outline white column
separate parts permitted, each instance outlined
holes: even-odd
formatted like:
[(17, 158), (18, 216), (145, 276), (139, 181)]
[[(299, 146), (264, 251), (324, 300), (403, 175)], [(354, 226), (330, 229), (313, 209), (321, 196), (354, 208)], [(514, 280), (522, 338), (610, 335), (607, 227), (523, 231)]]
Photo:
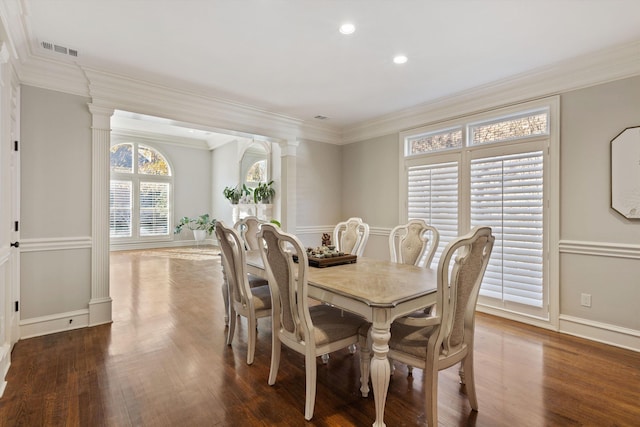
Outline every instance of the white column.
[(295, 234), (297, 229), (297, 196), (296, 198), (297, 190), (296, 186), (297, 176), (297, 167), (296, 150), (300, 142), (292, 138), (292, 140), (281, 141), (279, 144), (281, 151), (281, 186), (280, 190), (281, 198), (281, 221), (283, 230), (289, 233)]
[(89, 104), (89, 109), (92, 114), (92, 244), (91, 267), (91, 298), (89, 302), (89, 326), (112, 322), (112, 311), (109, 287), (109, 203), (110, 181), (110, 118), (114, 111), (112, 108), (107, 108)]

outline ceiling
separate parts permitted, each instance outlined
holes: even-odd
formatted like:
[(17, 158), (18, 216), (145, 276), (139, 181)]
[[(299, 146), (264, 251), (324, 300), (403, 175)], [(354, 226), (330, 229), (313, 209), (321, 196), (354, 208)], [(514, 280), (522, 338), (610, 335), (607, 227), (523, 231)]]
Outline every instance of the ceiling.
[[(341, 129), (486, 84), (575, 57), (640, 39), (640, 0), (236, 0), (22, 0), (25, 13), (24, 25), (33, 53), (77, 62), (91, 67), (190, 90), (295, 118)], [(42, 41), (76, 50), (77, 57), (52, 52), (42, 48)], [(355, 34), (343, 35), (337, 29), (347, 20), (356, 25)], [(400, 52), (409, 58), (404, 65), (395, 65), (391, 59)]]

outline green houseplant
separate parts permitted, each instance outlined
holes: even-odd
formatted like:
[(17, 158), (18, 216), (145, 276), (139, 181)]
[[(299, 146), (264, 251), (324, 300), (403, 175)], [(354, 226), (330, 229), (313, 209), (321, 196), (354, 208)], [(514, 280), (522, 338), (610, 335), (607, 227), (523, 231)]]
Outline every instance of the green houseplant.
[(184, 228), (194, 231), (194, 237), (196, 237), (196, 240), (202, 240), (197, 238), (196, 231), (204, 231), (206, 235), (210, 235), (214, 232), (216, 223), (216, 219), (212, 219), (209, 214), (204, 214), (197, 217), (183, 217), (176, 225), (174, 230), (174, 234), (179, 234), (182, 230)]
[(231, 204), (238, 204), (243, 196), (249, 196), (252, 190), (244, 184), (241, 187), (238, 185), (234, 187), (227, 187), (223, 190), (223, 194), (226, 199), (230, 201)]
[(269, 183), (259, 183), (253, 192), (254, 198), (254, 203), (260, 203), (267, 204), (271, 203), (275, 195), (275, 189), (272, 187), (274, 182), (272, 179)]

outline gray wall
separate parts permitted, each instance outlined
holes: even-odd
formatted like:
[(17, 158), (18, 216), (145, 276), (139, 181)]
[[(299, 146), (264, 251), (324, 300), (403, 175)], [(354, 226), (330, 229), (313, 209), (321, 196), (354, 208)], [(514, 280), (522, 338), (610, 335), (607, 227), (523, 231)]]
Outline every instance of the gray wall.
[(87, 309), (90, 296), (91, 282), (90, 247), (68, 248), (68, 239), (87, 240), (91, 235), (91, 180), (92, 154), (91, 117), (87, 105), (87, 98), (27, 86), (23, 86), (21, 96), (21, 236), (23, 242), (21, 253), (21, 320), (66, 312)]
[[(637, 344), (631, 336), (640, 334), (640, 262), (638, 256), (640, 241), (640, 221), (626, 220), (610, 208), (610, 140), (625, 128), (640, 125), (640, 76), (561, 94), (560, 218), (554, 218), (560, 225), (560, 248), (553, 248), (560, 251), (559, 281), (561, 329), (569, 329), (573, 333), (609, 342), (609, 333), (621, 333), (621, 341), (633, 348)], [(342, 162), (343, 191), (342, 196), (342, 217), (360, 216), (374, 228), (365, 252), (366, 257), (388, 258), (387, 230), (399, 222), (399, 152), (398, 134), (343, 145)], [(592, 295), (592, 307), (584, 307), (579, 304), (582, 292)], [(632, 245), (632, 255), (619, 255), (627, 249), (625, 245)], [(579, 250), (570, 249), (575, 244), (583, 247)], [(600, 336), (594, 336), (601, 330), (606, 331)]]
[[(578, 242), (587, 247), (590, 254), (575, 253), (569, 249), (561, 249), (560, 282), (560, 310), (561, 314), (631, 329), (640, 332), (640, 259), (622, 257), (614, 253), (625, 245), (640, 245), (640, 221), (625, 219), (610, 208), (610, 141), (627, 127), (640, 125), (640, 76), (563, 94), (561, 98), (561, 209), (560, 226), (561, 242)], [(588, 308), (580, 305), (580, 293), (592, 294), (592, 306)]]

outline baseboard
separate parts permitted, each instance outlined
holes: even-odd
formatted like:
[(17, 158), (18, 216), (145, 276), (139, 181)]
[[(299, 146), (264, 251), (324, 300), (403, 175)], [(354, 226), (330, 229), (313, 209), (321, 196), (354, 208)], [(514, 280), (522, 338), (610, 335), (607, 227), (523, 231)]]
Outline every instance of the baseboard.
[(630, 329), (566, 315), (561, 315), (559, 319), (560, 332), (579, 337), (635, 351), (640, 353), (640, 331)]
[(109, 296), (104, 298), (96, 299), (92, 299), (89, 303), (89, 317), (88, 326), (94, 326), (102, 324), (111, 323), (112, 321), (112, 300)]
[(89, 324), (89, 309), (75, 311), (29, 319), (22, 320), (20, 323), (20, 339), (24, 339), (39, 336), (60, 332), (87, 327)]
[(218, 241), (212, 238), (208, 238), (199, 243), (194, 240), (159, 241), (155, 242), (145, 242), (123, 243), (114, 243), (110, 245), (110, 251), (123, 251), (130, 250), (151, 249), (175, 247), (179, 247), (203, 245), (203, 246), (210, 245), (216, 245)]
[(0, 397), (2, 397), (7, 384), (6, 380), (6, 376), (8, 372), (10, 366), (11, 346), (5, 343), (0, 349), (0, 370), (1, 374), (0, 381)]

